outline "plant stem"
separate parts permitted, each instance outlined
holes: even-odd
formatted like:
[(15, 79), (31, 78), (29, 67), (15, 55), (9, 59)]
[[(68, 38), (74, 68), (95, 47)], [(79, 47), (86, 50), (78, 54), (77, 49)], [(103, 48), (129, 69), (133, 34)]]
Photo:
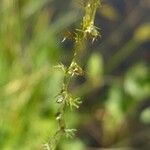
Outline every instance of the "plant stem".
[(66, 125), (65, 114), (68, 107), (73, 108), (73, 107), (78, 108), (81, 103), (79, 100), (79, 98), (74, 98), (70, 92), (69, 91), (69, 87), (71, 80), (75, 75), (77, 76), (81, 76), (83, 75), (83, 71), (81, 67), (77, 64), (79, 52), (81, 49), (83, 44), (87, 38), (91, 38), (92, 39), (92, 43), (99, 35), (99, 31), (98, 33), (97, 28), (94, 24), (95, 17), (96, 11), (97, 9), (100, 4), (99, 0), (88, 0), (86, 3), (85, 10), (85, 14), (83, 18), (82, 25), (81, 29), (76, 29), (76, 30), (73, 37), (74, 44), (73, 53), (73, 57), (68, 67), (66, 67), (63, 65), (60, 66), (64, 72), (64, 77), (61, 90), (57, 97), (57, 101), (55, 102), (59, 103), (59, 107), (57, 112), (56, 115), (56, 119), (58, 122), (59, 127), (55, 134), (54, 135), (52, 140), (47, 144), (46, 145), (47, 150), (49, 149), (51, 150), (55, 150), (59, 141), (62, 136), (63, 135), (70, 136), (70, 137), (74, 135), (74, 129), (68, 129)]

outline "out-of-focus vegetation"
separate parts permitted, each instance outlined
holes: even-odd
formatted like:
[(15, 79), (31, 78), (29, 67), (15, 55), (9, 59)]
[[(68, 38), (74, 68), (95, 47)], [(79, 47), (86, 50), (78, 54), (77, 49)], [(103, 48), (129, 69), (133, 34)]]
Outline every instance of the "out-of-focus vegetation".
[[(80, 59), (85, 71), (85, 76), (79, 79), (75, 79), (70, 88), (74, 94), (82, 97), (83, 103), (78, 112), (68, 112), (67, 117), (67, 125), (78, 129), (75, 139), (61, 140), (58, 150), (92, 150), (95, 148), (128, 148), (150, 149), (150, 80), (149, 69), (150, 25), (148, 13), (150, 6), (149, 0), (125, 0), (121, 1), (117, 0), (104, 0), (103, 7), (98, 10), (96, 24), (101, 27), (102, 38), (96, 41), (93, 45), (88, 43), (87, 50), (81, 52)], [(55, 102), (55, 98), (61, 87), (63, 73), (53, 67), (61, 62), (68, 64), (72, 56), (70, 49), (73, 45), (69, 40), (62, 44), (63, 32), (70, 30), (79, 25), (78, 23), (81, 18), (81, 1), (42, 0), (1, 0), (0, 3), (0, 150), (30, 150), (43, 149), (43, 145), (53, 134), (57, 126), (55, 119), (55, 113), (58, 106)]]

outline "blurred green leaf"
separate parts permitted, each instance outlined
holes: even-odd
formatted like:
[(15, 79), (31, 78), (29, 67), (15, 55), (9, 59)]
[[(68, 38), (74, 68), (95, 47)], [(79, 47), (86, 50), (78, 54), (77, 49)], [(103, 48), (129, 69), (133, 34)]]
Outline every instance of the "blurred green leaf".
[(64, 143), (61, 148), (61, 150), (83, 150), (84, 149), (84, 145), (81, 141), (76, 139), (77, 140), (71, 140), (68, 142), (64, 142)]
[(116, 21), (119, 17), (119, 15), (117, 11), (113, 6), (108, 3), (104, 3), (102, 6), (102, 8), (98, 11), (100, 12), (102, 16), (111, 21)]
[(139, 27), (137, 28), (135, 32), (134, 37), (137, 41), (142, 42), (150, 40), (150, 23), (147, 23), (143, 24)]
[(141, 114), (140, 116), (140, 120), (144, 123), (146, 124), (150, 124), (150, 107), (149, 107), (145, 109), (144, 109)]
[(124, 112), (122, 107), (122, 103), (124, 99), (123, 100), (123, 96), (122, 89), (118, 86), (120, 85), (115, 85), (113, 86), (112, 86), (108, 94), (108, 98), (105, 104), (106, 109), (107, 111), (110, 115), (112, 119), (117, 124), (121, 122), (122, 122), (122, 121), (124, 117)]
[(141, 64), (136, 64), (138, 65), (134, 65), (133, 67), (129, 69), (125, 76), (124, 87), (126, 92), (133, 97), (133, 98), (137, 100), (141, 100), (149, 96), (150, 94), (150, 79), (148, 67), (145, 66), (147, 65)]
[(24, 17), (28, 18), (29, 17), (41, 9), (42, 9), (43, 6), (47, 3), (51, 1), (54, 1), (52, 0), (35, 0), (37, 1), (33, 0), (29, 0), (25, 5), (24, 3), (23, 12)]
[(87, 67), (87, 71), (85, 72), (89, 73), (87, 75), (88, 80), (90, 80), (94, 85), (98, 85), (102, 82), (103, 74), (103, 60), (102, 56), (98, 53), (93, 53), (90, 57), (88, 61)]

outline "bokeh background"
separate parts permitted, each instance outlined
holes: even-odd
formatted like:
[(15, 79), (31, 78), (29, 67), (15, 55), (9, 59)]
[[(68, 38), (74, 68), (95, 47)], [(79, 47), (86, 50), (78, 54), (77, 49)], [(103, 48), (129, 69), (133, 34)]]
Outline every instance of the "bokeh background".
[[(100, 27), (101, 37), (92, 44), (87, 43), (87, 47), (80, 54), (80, 63), (85, 71), (85, 76), (74, 79), (70, 86), (70, 90), (73, 94), (82, 98), (83, 102), (79, 110), (67, 111), (66, 118), (68, 127), (77, 129), (76, 136), (72, 139), (67, 139), (63, 138), (59, 143), (58, 150), (95, 150), (103, 148), (109, 149), (109, 148), (148, 150), (150, 149), (150, 78), (149, 74), (150, 44), (150, 0), (103, 0), (103, 6), (98, 9), (95, 22), (96, 26)], [(63, 36), (66, 31), (73, 31), (81, 26), (80, 22), (82, 21), (83, 9), (82, 0), (0, 0), (0, 150), (39, 150), (43, 149), (43, 144), (47, 142), (52, 136), (57, 128), (57, 124), (55, 116), (58, 106), (55, 98), (61, 87), (63, 72), (53, 67), (60, 63), (69, 64), (72, 57), (72, 49), (73, 45), (72, 41), (68, 40), (62, 43)]]

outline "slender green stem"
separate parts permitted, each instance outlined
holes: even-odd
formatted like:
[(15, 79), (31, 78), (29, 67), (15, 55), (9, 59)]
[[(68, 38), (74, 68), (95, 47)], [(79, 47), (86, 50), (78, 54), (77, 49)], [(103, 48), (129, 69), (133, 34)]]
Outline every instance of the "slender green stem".
[(68, 129), (66, 123), (65, 117), (65, 113), (68, 108), (68, 107), (73, 108), (73, 107), (78, 108), (81, 103), (79, 98), (74, 98), (70, 92), (69, 91), (69, 87), (71, 80), (74, 76), (79, 76), (83, 75), (83, 71), (81, 67), (77, 64), (79, 52), (85, 40), (89, 37), (94, 41), (99, 35), (99, 33), (96, 26), (94, 26), (94, 23), (96, 11), (100, 3), (99, 0), (88, 0), (85, 7), (85, 15), (83, 18), (82, 26), (81, 29), (77, 29), (75, 35), (74, 33), (73, 41), (74, 39), (73, 57), (68, 67), (64, 67), (63, 65), (60, 66), (64, 72), (64, 77), (61, 90), (57, 97), (57, 101), (55, 102), (59, 103), (59, 107), (57, 112), (56, 115), (56, 119), (58, 122), (58, 129), (54, 135), (52, 140), (47, 144), (46, 145), (47, 150), (55, 150), (59, 141), (62, 136), (63, 135), (67, 135), (65, 136), (70, 137), (74, 135), (74, 133), (75, 129)]

